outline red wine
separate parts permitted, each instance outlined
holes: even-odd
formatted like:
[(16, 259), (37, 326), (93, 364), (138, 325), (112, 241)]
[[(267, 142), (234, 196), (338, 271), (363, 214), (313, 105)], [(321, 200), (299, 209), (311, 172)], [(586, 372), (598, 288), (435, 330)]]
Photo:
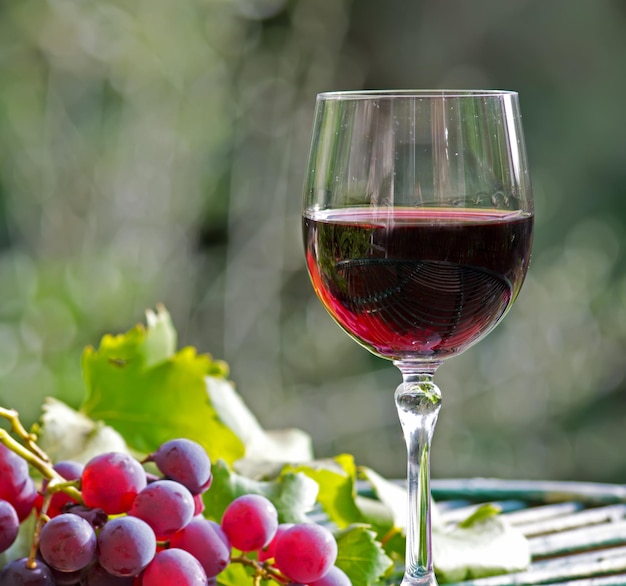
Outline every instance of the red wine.
[(437, 208), (348, 208), (314, 212), (303, 217), (307, 265), (316, 293), (333, 318), (354, 338), (377, 355), (393, 359), (438, 360), (461, 352), (487, 334), (502, 318), (519, 292), (529, 263), (533, 223), (532, 213), (497, 210), (461, 210)]

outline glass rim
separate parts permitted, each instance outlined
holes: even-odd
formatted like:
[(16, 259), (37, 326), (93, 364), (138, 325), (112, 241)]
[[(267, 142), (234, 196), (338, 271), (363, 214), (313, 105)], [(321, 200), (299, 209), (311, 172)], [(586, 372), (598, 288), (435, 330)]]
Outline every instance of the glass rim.
[(386, 89), (380, 90), (373, 89), (369, 90), (345, 90), (321, 92), (317, 94), (317, 100), (355, 100), (376, 99), (399, 98), (473, 98), (487, 97), (518, 96), (518, 92), (513, 90), (486, 89)]

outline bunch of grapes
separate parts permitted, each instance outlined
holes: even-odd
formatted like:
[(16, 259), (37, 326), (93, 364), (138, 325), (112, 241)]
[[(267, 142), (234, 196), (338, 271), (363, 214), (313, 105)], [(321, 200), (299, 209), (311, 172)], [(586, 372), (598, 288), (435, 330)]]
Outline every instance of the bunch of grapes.
[[(282, 584), (317, 586), (348, 586), (352, 583), (336, 565), (337, 544), (330, 530), (314, 523), (280, 524), (275, 506), (264, 496), (253, 494), (240, 496), (231, 502), (219, 523), (205, 518), (202, 496), (212, 485), (211, 460), (200, 445), (186, 438), (167, 441), (143, 461), (154, 463), (159, 474), (148, 474), (142, 463), (125, 453), (110, 452), (96, 456), (83, 466), (73, 461), (63, 461), (51, 466), (28, 434), (26, 449), (5, 434), (10, 449), (0, 442), (0, 553), (6, 551), (16, 539), (20, 524), (33, 510), (37, 519), (30, 556), (10, 561), (0, 573), (0, 586), (172, 586), (205, 586), (217, 584), (217, 576), (231, 563), (240, 563), (252, 569), (254, 585), (265, 579)], [(46, 476), (39, 491), (30, 476), (27, 460)]]

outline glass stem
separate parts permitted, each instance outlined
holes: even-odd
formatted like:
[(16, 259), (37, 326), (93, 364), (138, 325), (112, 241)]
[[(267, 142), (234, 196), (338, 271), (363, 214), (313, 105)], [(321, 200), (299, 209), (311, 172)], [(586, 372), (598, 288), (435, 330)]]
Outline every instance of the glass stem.
[(433, 567), (431, 538), (430, 455), (431, 442), (441, 404), (441, 391), (433, 382), (434, 373), (439, 364), (434, 364), (426, 366), (400, 362), (394, 362), (402, 373), (403, 381), (395, 391), (395, 400), (407, 447), (408, 457), (408, 510), (407, 515), (405, 576), (401, 586), (436, 585)]

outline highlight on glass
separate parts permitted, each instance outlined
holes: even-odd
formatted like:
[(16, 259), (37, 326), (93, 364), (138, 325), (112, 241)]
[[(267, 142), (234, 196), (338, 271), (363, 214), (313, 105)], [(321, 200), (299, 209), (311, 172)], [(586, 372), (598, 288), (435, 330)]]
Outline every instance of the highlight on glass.
[(441, 404), (441, 392), (433, 380), (438, 367), (485, 337), (501, 321), (517, 297), (529, 266), (533, 229), (533, 200), (517, 92), (492, 90), (389, 90), (322, 93), (317, 97), (312, 139), (304, 190), (302, 225), (307, 267), (315, 292), (326, 309), (344, 331), (373, 354), (394, 362), (403, 379), (395, 391), (395, 401), (408, 452), (408, 513), (406, 568), (402, 586), (436, 585), (432, 556), (430, 522), (430, 445)]

